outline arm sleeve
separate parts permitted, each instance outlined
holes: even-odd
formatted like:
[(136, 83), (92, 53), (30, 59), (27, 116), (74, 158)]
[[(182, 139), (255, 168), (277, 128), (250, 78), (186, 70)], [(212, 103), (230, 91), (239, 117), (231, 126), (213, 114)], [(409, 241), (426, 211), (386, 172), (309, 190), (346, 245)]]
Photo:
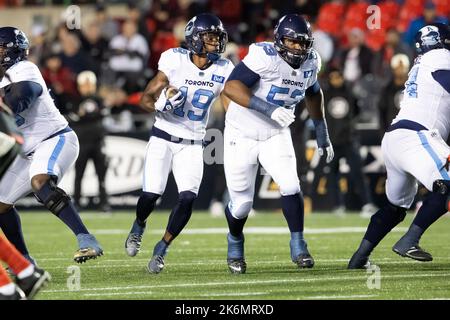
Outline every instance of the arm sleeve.
[(230, 75), (227, 81), (235, 80), (239, 80), (249, 88), (251, 89), (255, 84), (259, 81), (260, 77), (259, 75), (251, 70), (246, 66), (244, 62), (240, 62), (234, 69)]
[(315, 80), (317, 81), (311, 86), (306, 89), (305, 94), (307, 96), (312, 96), (320, 92), (321, 87), (320, 86), (319, 81)]
[(432, 76), (436, 82), (437, 81), (450, 95), (450, 70), (437, 70), (433, 72), (432, 71)]
[(38, 97), (42, 94), (43, 90), (42, 86), (36, 82), (28, 81), (23, 81), (19, 82), (13, 83), (5, 87), (5, 95), (4, 99), (7, 105), (12, 109), (15, 114), (19, 113), (27, 109), (33, 105), (36, 101)]

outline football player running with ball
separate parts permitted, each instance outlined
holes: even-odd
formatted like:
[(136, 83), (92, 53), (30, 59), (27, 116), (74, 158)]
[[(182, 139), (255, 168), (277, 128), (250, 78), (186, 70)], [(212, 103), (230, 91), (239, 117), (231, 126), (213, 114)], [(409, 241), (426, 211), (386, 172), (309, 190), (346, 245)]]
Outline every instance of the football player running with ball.
[[(156, 119), (147, 148), (144, 168), (143, 191), (137, 203), (136, 218), (124, 245), (129, 256), (135, 256), (140, 249), (147, 219), (154, 209), (157, 200), (164, 192), (170, 171), (172, 171), (179, 191), (178, 200), (170, 215), (164, 236), (155, 246), (148, 267), (149, 273), (160, 273), (164, 267), (164, 261), (169, 245), (177, 237), (188, 222), (192, 213), (192, 207), (198, 193), (203, 173), (203, 140), (209, 113), (209, 108), (222, 91), (226, 80), (234, 67), (228, 59), (220, 58), (220, 54), (224, 52), (228, 37), (220, 19), (211, 14), (200, 14), (189, 21), (185, 28), (185, 38), (188, 49), (178, 48), (169, 49), (161, 55), (156, 76), (149, 82), (141, 100), (141, 105), (150, 112), (156, 112)], [(222, 95), (222, 103), (227, 103)]]
[(309, 252), (303, 235), (304, 223), (304, 205), (296, 167), (296, 159), (288, 126), (294, 121), (294, 108), (302, 99), (306, 99), (307, 109), (314, 123), (320, 156), (327, 154), (327, 163), (331, 161), (334, 155), (324, 116), (323, 93), (316, 78), (321, 66), (320, 55), (312, 48), (313, 40), (309, 23), (301, 16), (291, 13), (281, 18), (274, 30), (275, 42), (261, 42), (250, 45), (248, 54), (234, 70), (226, 83), (224, 93), (231, 100), (226, 115), (224, 155), (224, 166), (230, 201), (225, 211), (229, 227), (227, 261), (229, 269), (232, 273), (245, 273), (246, 269), (243, 228), (253, 203), (256, 176), (259, 162), (278, 185), (280, 189), (283, 213), (291, 233), (290, 247), (291, 259), (300, 268), (313, 268), (314, 260)]
[(400, 111), (385, 134), (382, 141), (382, 149), (387, 171), (386, 192), (389, 204), (373, 215), (359, 248), (354, 254), (348, 264), (349, 269), (369, 268), (369, 255), (382, 239), (397, 225), (403, 220), (416, 195), (419, 181), (430, 191), (423, 203), (406, 234), (391, 249), (401, 256), (421, 261), (431, 261), (433, 257), (419, 246), (419, 240), (427, 228), (450, 209), (450, 175), (449, 170), (450, 148), (446, 143), (450, 130), (450, 32), (448, 24), (425, 25), (416, 35), (416, 47), (419, 54), (406, 82)]
[(30, 262), (34, 263), (28, 252), (23, 236), (19, 215), (14, 205), (17, 201), (31, 192), (35, 195), (39, 202), (66, 224), (77, 237), (79, 247), (74, 256), (75, 262), (82, 263), (89, 259), (93, 259), (103, 254), (103, 250), (93, 235), (89, 233), (78, 214), (70, 198), (65, 191), (57, 186), (63, 176), (76, 160), (79, 150), (78, 138), (56, 107), (39, 70), (37, 66), (26, 59), (29, 47), (29, 43), (24, 33), (15, 27), (1, 27), (0, 32), (0, 88), (2, 92), (4, 103), (13, 111), (19, 132), (23, 135), (24, 141), (22, 148), (23, 155), (16, 158), (8, 168), (0, 184), (0, 227), (8, 239)]

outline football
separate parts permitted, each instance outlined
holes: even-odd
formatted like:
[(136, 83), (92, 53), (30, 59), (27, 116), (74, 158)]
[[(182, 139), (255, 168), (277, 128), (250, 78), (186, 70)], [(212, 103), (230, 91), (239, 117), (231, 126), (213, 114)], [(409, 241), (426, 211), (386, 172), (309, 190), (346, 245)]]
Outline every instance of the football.
[(179, 92), (178, 88), (169, 85), (167, 88), (166, 93), (166, 98), (169, 99), (173, 97), (173, 96)]

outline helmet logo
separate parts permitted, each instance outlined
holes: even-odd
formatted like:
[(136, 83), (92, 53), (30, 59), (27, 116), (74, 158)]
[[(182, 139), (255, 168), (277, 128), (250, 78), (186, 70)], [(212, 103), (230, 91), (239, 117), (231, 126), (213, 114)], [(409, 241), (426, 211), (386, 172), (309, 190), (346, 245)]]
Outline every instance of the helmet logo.
[(196, 19), (196, 17), (195, 17), (191, 19), (186, 26), (185, 31), (185, 35), (188, 36), (192, 35), (194, 27), (194, 23)]
[[(426, 27), (422, 29), (421, 34), (422, 32), (421, 39), (423, 45), (432, 46), (436, 45), (440, 43), (440, 37), (439, 30), (437, 27), (433, 26), (426, 26)], [(422, 30), (425, 29), (427, 30)]]

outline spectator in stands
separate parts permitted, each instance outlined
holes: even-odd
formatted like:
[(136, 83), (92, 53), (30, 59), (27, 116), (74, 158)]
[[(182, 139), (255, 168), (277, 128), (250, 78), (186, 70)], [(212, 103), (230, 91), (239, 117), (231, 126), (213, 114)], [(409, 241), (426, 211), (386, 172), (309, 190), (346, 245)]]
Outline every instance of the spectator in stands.
[(379, 52), (376, 53), (374, 65), (374, 72), (384, 80), (385, 82), (390, 80), (391, 70), (391, 62), (394, 55), (399, 54), (404, 54), (408, 57), (410, 61), (413, 59), (413, 53), (410, 47), (401, 41), (401, 36), (399, 32), (394, 28), (390, 28), (386, 34), (385, 43)]
[(36, 24), (32, 26), (30, 43), (31, 45), (29, 52), (28, 59), (29, 60), (38, 65), (43, 65), (45, 56), (50, 50), (49, 45), (46, 40), (47, 30), (45, 26), (41, 24)]
[(440, 23), (444, 23), (448, 24), (449, 20), (445, 17), (437, 16), (435, 4), (430, 0), (428, 0), (425, 4), (423, 15), (411, 21), (410, 25), (405, 33), (403, 38), (405, 42), (413, 48), (414, 48), (415, 42), (414, 38), (417, 33), (420, 29), (426, 25), (439, 22)]
[(400, 101), (402, 97), (404, 88), (408, 75), (410, 65), (410, 61), (407, 55), (403, 54), (395, 54), (390, 61), (391, 75), (391, 79), (387, 85), (382, 90), (379, 103), (380, 125), (380, 138), (381, 138), (397, 114), (400, 108)]
[(373, 55), (372, 51), (364, 44), (364, 33), (360, 28), (355, 28), (350, 31), (349, 38), (349, 48), (343, 51), (342, 55), (340, 59), (341, 60), (339, 65), (343, 66), (343, 75), (346, 82), (353, 84), (367, 74), (371, 73), (372, 71), (371, 67), (372, 63)]
[(334, 52), (334, 43), (332, 39), (329, 34), (317, 28), (315, 23), (311, 25), (313, 30), (312, 34), (314, 41), (313, 47), (317, 50), (322, 60), (323, 67), (325, 67), (332, 57)]
[(98, 66), (94, 64), (92, 59), (81, 47), (80, 40), (74, 33), (69, 33), (61, 38), (62, 51), (60, 55), (62, 63), (65, 67), (69, 68), (73, 73), (77, 75), (81, 72), (87, 70), (92, 70), (98, 73)]
[(75, 164), (74, 201), (76, 207), (81, 208), (80, 204), (82, 185), (82, 179), (89, 159), (93, 160), (98, 179), (99, 193), (99, 209), (104, 212), (111, 212), (105, 186), (105, 179), (107, 168), (106, 156), (104, 153), (104, 144), (105, 130), (102, 123), (104, 112), (103, 113), (104, 106), (102, 101), (97, 94), (97, 79), (95, 75), (92, 71), (83, 71), (78, 75), (77, 80), (78, 90), (80, 94), (80, 98), (74, 101), (71, 109), (67, 116), (73, 129), (77, 134), (80, 146), (80, 152)]
[[(83, 50), (90, 56), (97, 67), (97, 71), (101, 71), (106, 58), (107, 53), (109, 44), (108, 40), (102, 36), (101, 32), (100, 25), (97, 21), (93, 21), (88, 24), (86, 28), (83, 28), (82, 33), (81, 41)], [(99, 76), (98, 72), (96, 76)]]
[(142, 77), (143, 70), (146, 68), (149, 54), (148, 44), (144, 37), (137, 32), (137, 25), (132, 20), (128, 20), (123, 24), (122, 33), (113, 37), (111, 40), (109, 47), (111, 56), (109, 60), (109, 68), (116, 73), (117, 80), (116, 84), (119, 86), (123, 86), (128, 93), (130, 93), (142, 90), (142, 84), (138, 82)]
[(67, 103), (71, 100), (78, 95), (75, 80), (75, 76), (70, 69), (62, 65), (61, 59), (58, 54), (49, 54), (45, 60), (44, 66), (42, 73), (44, 79), (49, 89), (51, 94), (55, 101), (56, 106), (59, 108), (62, 113), (65, 113)]
[(108, 16), (107, 9), (106, 5), (102, 3), (98, 3), (96, 6), (96, 15), (95, 20), (99, 23), (102, 37), (103, 37), (109, 41), (114, 36), (118, 34), (120, 29), (119, 30), (119, 25), (117, 21), (113, 20), (112, 18)]
[(127, 96), (126, 92), (119, 88), (115, 87), (102, 86), (99, 91), (99, 94), (102, 98), (106, 109), (105, 116), (103, 120), (103, 124), (107, 132), (117, 133), (120, 132), (127, 132), (134, 131), (135, 129), (132, 111), (130, 109), (127, 104)]
[(127, 15), (128, 19), (132, 21), (137, 25), (137, 29), (138, 33), (142, 35), (148, 41), (146, 42), (151, 42), (151, 35), (150, 31), (147, 26), (146, 21), (146, 15), (147, 11), (139, 6), (138, 7), (137, 1), (129, 1), (128, 4), (128, 11)]
[(363, 170), (363, 163), (360, 154), (360, 145), (354, 129), (355, 121), (357, 110), (355, 103), (348, 89), (346, 88), (343, 76), (339, 69), (331, 69), (328, 76), (328, 80), (323, 87), (325, 105), (325, 113), (328, 125), (329, 134), (335, 151), (335, 156), (331, 163), (327, 164), (322, 158), (315, 170), (315, 176), (312, 189), (316, 191), (320, 178), (324, 175), (326, 170), (329, 170), (327, 177), (328, 191), (334, 195), (334, 212), (341, 214), (345, 212), (345, 202), (339, 186), (340, 174), (340, 159), (345, 158), (350, 168), (349, 177), (355, 190), (359, 195), (362, 205), (361, 216), (369, 217), (378, 210), (373, 204), (369, 188)]

